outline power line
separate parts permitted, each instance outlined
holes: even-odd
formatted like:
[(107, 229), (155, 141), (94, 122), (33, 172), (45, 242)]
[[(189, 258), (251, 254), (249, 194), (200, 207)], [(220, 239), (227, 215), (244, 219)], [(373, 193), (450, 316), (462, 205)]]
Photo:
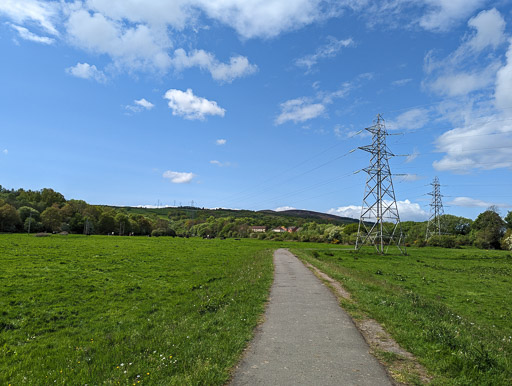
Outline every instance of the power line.
[(401, 244), (403, 236), (392, 180), (392, 175), (389, 165), (389, 158), (395, 156), (386, 145), (386, 136), (388, 136), (383, 119), (379, 113), (373, 126), (365, 129), (372, 134), (372, 144), (358, 148), (371, 154), (370, 165), (364, 171), (368, 174), (361, 212), (355, 249), (358, 250), (367, 242), (373, 245), (379, 254), (384, 254), (393, 242), (404, 255), (406, 250)]
[(427, 227), (426, 234), (426, 240), (428, 240), (431, 236), (436, 235), (441, 235), (441, 219), (444, 212), (442, 201), (442, 196), (440, 190), (440, 186), (438, 177), (436, 176), (432, 183), (432, 192), (427, 194), (432, 195), (432, 200), (430, 204), (430, 215)]

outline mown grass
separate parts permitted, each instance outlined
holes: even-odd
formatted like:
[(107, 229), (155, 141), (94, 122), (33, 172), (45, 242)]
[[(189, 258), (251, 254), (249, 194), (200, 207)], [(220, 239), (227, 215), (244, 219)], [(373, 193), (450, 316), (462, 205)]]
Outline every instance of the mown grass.
[(236, 362), (251, 336), (264, 307), (272, 280), (272, 249), (278, 244), (251, 241), (89, 236), (54, 236), (43, 238), (25, 235), (0, 235), (0, 385), (91, 384), (153, 385), (222, 384), (229, 378), (229, 370)]
[(350, 291), (355, 301), (342, 301), (342, 305), (355, 317), (368, 316), (380, 322), (402, 346), (416, 355), (419, 360), (434, 376), (433, 384), (468, 385), (503, 385), (512, 383), (512, 259), (510, 252), (469, 249), (451, 250), (436, 248), (426, 248), (408, 249), (408, 256), (393, 254), (381, 256), (370, 250), (357, 252), (338, 249), (327, 246), (316, 246), (313, 250), (294, 248), (293, 252), (339, 281)]

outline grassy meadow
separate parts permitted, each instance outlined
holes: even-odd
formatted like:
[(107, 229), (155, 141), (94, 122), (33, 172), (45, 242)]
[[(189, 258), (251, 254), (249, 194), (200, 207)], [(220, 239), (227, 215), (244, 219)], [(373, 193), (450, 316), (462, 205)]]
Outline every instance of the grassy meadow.
[[(342, 300), (342, 306), (356, 318), (371, 317), (380, 322), (402, 346), (417, 356), (420, 361), (434, 376), (433, 384), (468, 385), (512, 385), (512, 256), (510, 252), (470, 249), (408, 248), (408, 255), (391, 254), (383, 256), (376, 255), (371, 249), (358, 252), (318, 245), (310, 249), (294, 248), (293, 252), (340, 282), (352, 295), (353, 301)], [(384, 360), (401, 360), (388, 355)]]
[(31, 235), (3, 234), (0, 238), (0, 385), (91, 384), (151, 385), (222, 384), (229, 378), (229, 370), (236, 362), (251, 336), (264, 307), (273, 274), (271, 247), (275, 248), (278, 244), (243, 240), (218, 240), (92, 236), (67, 236), (35, 237)]

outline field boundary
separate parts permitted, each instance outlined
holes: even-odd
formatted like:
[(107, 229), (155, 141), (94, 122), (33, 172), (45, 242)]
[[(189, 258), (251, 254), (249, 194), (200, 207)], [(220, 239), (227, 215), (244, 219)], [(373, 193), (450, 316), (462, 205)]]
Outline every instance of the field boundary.
[(414, 378), (419, 379), (423, 385), (431, 382), (433, 378), (423, 366), (418, 361), (414, 355), (401, 347), (383, 327), (380, 323), (364, 314), (359, 313), (356, 319), (344, 304), (357, 304), (352, 296), (343, 286), (340, 282), (334, 279), (310, 263), (299, 257), (303, 264), (330, 289), (337, 298), (341, 307), (349, 314), (353, 322), (371, 349), (371, 354), (375, 356), (384, 367), (390, 376), (397, 385), (405, 385), (410, 384), (406, 379)]

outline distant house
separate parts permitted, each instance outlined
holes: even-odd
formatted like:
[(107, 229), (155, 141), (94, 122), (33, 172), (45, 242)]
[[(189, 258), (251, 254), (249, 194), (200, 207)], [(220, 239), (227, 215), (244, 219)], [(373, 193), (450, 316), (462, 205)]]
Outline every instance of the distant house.
[(266, 227), (264, 226), (253, 226), (250, 228), (251, 232), (258, 233), (266, 232)]
[(287, 228), (286, 228), (282, 226), (280, 227), (278, 227), (271, 230), (274, 232), (279, 233), (283, 233), (287, 232)]
[(298, 231), (296, 230), (300, 229), (296, 226), (291, 226), (293, 227), (289, 227), (285, 230), (289, 233), (294, 233)]

